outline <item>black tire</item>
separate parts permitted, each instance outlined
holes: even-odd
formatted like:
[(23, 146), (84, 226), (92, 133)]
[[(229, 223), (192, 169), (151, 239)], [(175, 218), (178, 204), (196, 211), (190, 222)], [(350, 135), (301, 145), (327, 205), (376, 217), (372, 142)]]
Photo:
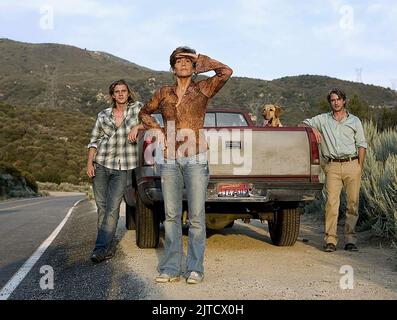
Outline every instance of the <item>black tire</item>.
[(279, 246), (293, 246), (297, 240), (299, 234), (300, 222), (300, 214), (297, 208), (290, 209), (283, 209), (279, 211), (274, 214), (274, 220), (268, 222), (269, 230), (271, 238), (273, 244)]
[(160, 221), (158, 213), (154, 210), (145, 206), (138, 195), (137, 199), (136, 216), (135, 223), (136, 221), (136, 243), (139, 248), (156, 248), (159, 242), (160, 226)]
[(131, 206), (135, 206), (135, 204), (137, 193), (135, 189), (132, 185), (128, 185), (124, 194), (124, 199), (127, 204)]
[(134, 230), (136, 229), (135, 218), (135, 207), (131, 206), (129, 206), (126, 202), (126, 212), (125, 216), (126, 222), (126, 229), (129, 230)]

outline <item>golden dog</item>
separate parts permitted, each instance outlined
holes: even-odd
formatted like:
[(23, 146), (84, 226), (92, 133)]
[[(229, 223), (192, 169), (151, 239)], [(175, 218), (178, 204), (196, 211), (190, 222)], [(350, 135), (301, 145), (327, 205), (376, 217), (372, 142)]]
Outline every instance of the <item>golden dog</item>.
[(262, 114), (264, 118), (264, 126), (267, 127), (282, 127), (282, 125), (280, 119), (280, 115), (282, 110), (280, 106), (271, 104), (268, 104), (263, 107)]

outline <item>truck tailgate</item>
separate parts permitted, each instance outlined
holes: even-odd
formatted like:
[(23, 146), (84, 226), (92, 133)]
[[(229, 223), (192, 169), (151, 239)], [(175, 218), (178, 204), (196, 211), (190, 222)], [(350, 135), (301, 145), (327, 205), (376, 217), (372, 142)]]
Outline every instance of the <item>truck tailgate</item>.
[(241, 176), (245, 175), (256, 176), (310, 176), (311, 164), (309, 139), (306, 131), (294, 128), (289, 129), (283, 128), (278, 130), (260, 129), (247, 130), (237, 129), (220, 129), (210, 129), (206, 132), (209, 149), (209, 166), (211, 176)]

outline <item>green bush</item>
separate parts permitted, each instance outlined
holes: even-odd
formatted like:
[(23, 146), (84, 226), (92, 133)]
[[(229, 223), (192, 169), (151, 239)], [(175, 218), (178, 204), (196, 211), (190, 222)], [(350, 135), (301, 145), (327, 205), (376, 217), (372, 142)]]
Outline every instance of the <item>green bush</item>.
[(37, 193), (38, 191), (38, 186), (34, 176), (31, 174), (27, 172), (24, 172), (23, 175), (25, 179), (27, 186), (31, 188), (33, 191)]
[(364, 169), (360, 195), (365, 205), (362, 212), (368, 217), (367, 221), (377, 235), (397, 241), (397, 131), (390, 129), (390, 128), (382, 132), (378, 132), (377, 127), (371, 123), (364, 123), (365, 132), (368, 133), (370, 147), (367, 151), (367, 155)]
[(10, 123), (6, 126), (0, 124), (0, 161), (11, 164), (21, 172), (30, 172), (37, 180), (58, 183), (67, 181), (76, 184), (82, 181), (88, 181), (85, 172), (81, 170), (86, 165), (87, 147), (91, 131), (96, 119), (76, 111), (67, 111), (60, 109), (37, 107), (38, 108), (12, 107), (0, 103), (0, 111), (1, 123)]
[(13, 166), (9, 164), (4, 162), (0, 162), (0, 172), (8, 173), (9, 174), (17, 178), (23, 177), (22, 176), (22, 172)]
[(92, 186), (90, 183), (78, 184), (64, 183), (56, 184), (58, 183), (44, 182), (37, 182), (40, 191), (47, 191), (68, 192), (80, 192), (85, 193), (88, 195), (93, 192), (92, 191)]

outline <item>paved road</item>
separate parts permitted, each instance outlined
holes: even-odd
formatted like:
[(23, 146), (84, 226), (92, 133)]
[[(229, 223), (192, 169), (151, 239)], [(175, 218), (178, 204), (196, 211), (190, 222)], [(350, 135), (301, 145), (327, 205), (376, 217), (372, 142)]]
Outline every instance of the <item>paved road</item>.
[[(196, 301), (204, 299), (228, 300), (239, 299), (265, 300), (270, 299), (318, 299), (322, 300), (335, 299), (397, 299), (396, 266), (395, 252), (381, 243), (371, 238), (369, 233), (359, 234), (360, 251), (356, 253), (345, 252), (339, 244), (339, 250), (334, 255), (322, 251), (323, 221), (303, 216), (300, 239), (306, 239), (305, 243), (299, 240), (294, 247), (276, 247), (271, 244), (267, 227), (256, 221), (246, 224), (237, 222), (233, 228), (208, 234), (205, 262), (206, 270), (206, 279), (201, 285), (189, 286), (184, 281), (174, 284), (157, 285), (154, 281), (157, 266), (164, 253), (164, 234), (162, 228), (160, 248), (143, 250), (138, 248), (135, 243), (135, 231), (127, 231), (124, 226), (125, 220), (123, 207), (117, 231), (115, 244), (117, 248), (115, 257), (109, 261), (94, 266), (89, 260), (96, 236), (96, 215), (94, 203), (86, 200), (78, 205), (57, 237), (13, 293), (9, 299), (34, 300), (149, 300), (162, 300), (185, 299)], [(340, 270), (341, 266), (351, 266), (354, 270), (354, 290), (345, 290), (340, 287), (341, 274)], [(54, 270), (54, 289), (43, 289), (40, 286), (41, 275), (40, 268), (46, 265)], [(184, 234), (184, 246), (186, 250), (187, 238)]]
[[(126, 270), (125, 253), (121, 250), (116, 250), (116, 256), (111, 260), (94, 266), (89, 259), (95, 242), (97, 213), (93, 202), (85, 200), (78, 205), (60, 233), (26, 277), (8, 299), (13, 300), (105, 300), (112, 299), (131, 300), (140, 299), (145, 296), (146, 284), (140, 279), (140, 275), (131, 270)], [(44, 266), (50, 266), (54, 271), (54, 289), (43, 290), (40, 286), (40, 280), (43, 275), (39, 269)], [(116, 238), (116, 246), (127, 231), (124, 227), (125, 221), (125, 209), (123, 204)]]
[(7, 282), (19, 269), (25, 262), (54, 230), (65, 217), (69, 209), (79, 200), (85, 198), (84, 194), (70, 194), (66, 196), (52, 196), (37, 198), (5, 201), (0, 203), (0, 288), (2, 288)]

